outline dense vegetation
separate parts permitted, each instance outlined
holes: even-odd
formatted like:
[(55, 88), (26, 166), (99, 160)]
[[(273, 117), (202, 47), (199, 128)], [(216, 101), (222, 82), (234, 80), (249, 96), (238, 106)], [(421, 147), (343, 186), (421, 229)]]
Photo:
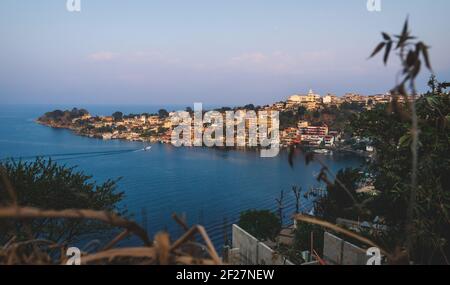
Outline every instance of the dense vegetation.
[[(33, 162), (10, 161), (0, 164), (2, 175), (0, 186), (0, 207), (10, 205), (17, 201), (18, 206), (39, 208), (45, 210), (86, 209), (114, 212), (120, 215), (126, 215), (126, 210), (118, 205), (123, 198), (123, 193), (116, 191), (116, 181), (109, 180), (102, 184), (98, 184), (89, 176), (72, 168), (57, 164), (50, 160), (39, 159)], [(86, 236), (93, 237), (102, 237), (112, 229), (103, 223), (86, 220), (38, 219), (31, 222), (8, 220), (0, 220), (0, 244), (3, 244), (14, 236), (16, 240), (43, 239), (60, 243), (65, 242), (75, 242)], [(9, 194), (13, 191), (17, 200)]]
[[(407, 20), (400, 35), (394, 37), (383, 32), (383, 41), (374, 49), (373, 56), (385, 49), (383, 61), (387, 63), (392, 50), (397, 50), (402, 66), (400, 83), (392, 90), (392, 101), (389, 105), (381, 106), (355, 115), (351, 123), (354, 133), (371, 141), (376, 150), (376, 157), (368, 163), (366, 171), (372, 178), (377, 194), (364, 200), (353, 192), (353, 183), (358, 181), (352, 172), (341, 172), (334, 184), (340, 184), (340, 189), (331, 189), (327, 197), (318, 203), (322, 218), (330, 220), (340, 217), (361, 217), (371, 221), (377, 217), (377, 222), (387, 227), (381, 232), (370, 237), (391, 252), (399, 252), (404, 249), (408, 259), (413, 262), (421, 264), (449, 264), (450, 247), (450, 95), (443, 91), (449, 84), (437, 82), (433, 75), (429, 82), (430, 91), (417, 98), (415, 79), (420, 72), (422, 61), (431, 70), (427, 46), (421, 41), (413, 42), (416, 38), (410, 35)], [(399, 97), (404, 98), (403, 103), (399, 103)]]
[(56, 122), (61, 125), (69, 125), (71, 124), (73, 119), (79, 118), (90, 113), (87, 110), (74, 108), (72, 110), (64, 110), (66, 111), (57, 110), (50, 112), (45, 113), (45, 114), (38, 119), (39, 122), (46, 123), (51, 123)]
[(238, 225), (249, 233), (255, 237), (260, 240), (273, 240), (278, 234), (281, 229), (281, 223), (279, 217), (275, 214), (267, 210), (263, 210), (259, 211), (255, 210), (249, 210), (241, 213)]
[(305, 107), (301, 106), (296, 110), (288, 110), (280, 112), (280, 129), (283, 130), (287, 128), (296, 128), (299, 121), (301, 120), (310, 122), (313, 125), (321, 125), (325, 124), (334, 130), (344, 131), (348, 129), (350, 120), (353, 114), (355, 114), (363, 110), (362, 106), (356, 103), (349, 103), (345, 102), (338, 107), (336, 106), (330, 106), (316, 110), (307, 110)]
[[(450, 155), (450, 102), (449, 94), (430, 92), (418, 100), (416, 104), (420, 132), (419, 137), (418, 159), (417, 196), (414, 211), (414, 259), (422, 263), (437, 263), (444, 262), (443, 258), (450, 253)], [(410, 191), (411, 163), (411, 124), (407, 117), (407, 106), (397, 106), (397, 113), (391, 108), (379, 109), (362, 113), (353, 123), (357, 132), (361, 135), (371, 138), (377, 150), (377, 158), (369, 166), (370, 171), (375, 177), (374, 185), (381, 193), (368, 205), (372, 212), (384, 217), (393, 235), (406, 227), (407, 215), (406, 209), (410, 202), (409, 195)], [(406, 236), (397, 236), (396, 244), (400, 244)]]

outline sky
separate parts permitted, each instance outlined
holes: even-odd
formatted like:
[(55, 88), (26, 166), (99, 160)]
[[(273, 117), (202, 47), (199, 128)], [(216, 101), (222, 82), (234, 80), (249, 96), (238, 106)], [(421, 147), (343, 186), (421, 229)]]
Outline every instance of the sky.
[[(311, 89), (320, 94), (332, 93), (340, 96), (350, 91), (368, 95), (387, 92), (394, 84), (399, 65), (394, 59), (386, 68), (379, 57), (368, 61), (368, 57), (381, 38), (380, 32), (399, 33), (408, 14), (412, 33), (431, 46), (430, 52), (434, 71), (441, 80), (450, 80), (450, 34), (447, 20), (450, 4), (449, 0), (381, 0), (381, 12), (368, 12), (365, 0), (173, 0), (81, 0), (81, 12), (69, 12), (66, 8), (66, 0), (1, 0), (0, 5), (0, 104), (155, 104), (192, 104), (196, 102), (212, 105), (232, 106), (249, 103), (265, 104), (285, 99), (293, 94), (304, 93)], [(418, 82), (419, 89), (424, 90), (430, 73), (424, 70)]]

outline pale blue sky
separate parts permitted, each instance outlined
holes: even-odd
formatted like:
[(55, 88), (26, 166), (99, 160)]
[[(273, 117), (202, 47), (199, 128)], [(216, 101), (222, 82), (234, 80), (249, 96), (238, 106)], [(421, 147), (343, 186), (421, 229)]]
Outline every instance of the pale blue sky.
[[(0, 8), (0, 101), (5, 103), (102, 104), (190, 104), (198, 101), (207, 104), (234, 105), (248, 103), (262, 104), (284, 99), (291, 94), (306, 92), (310, 87), (320, 93), (330, 92), (340, 95), (351, 91), (367, 94), (384, 92), (394, 85), (395, 71), (398, 67), (393, 63), (388, 69), (383, 66), (380, 58), (368, 62), (367, 57), (380, 39), (380, 31), (399, 32), (408, 13), (413, 33), (432, 46), (431, 54), (435, 70), (440, 79), (450, 80), (450, 33), (447, 21), (450, 5), (449, 0), (382, 0), (382, 13), (369, 13), (366, 9), (366, 0), (220, 0), (81, 0), (82, 13), (70, 13), (66, 11), (66, 0), (1, 0)], [(423, 88), (428, 75), (424, 75), (419, 85)]]

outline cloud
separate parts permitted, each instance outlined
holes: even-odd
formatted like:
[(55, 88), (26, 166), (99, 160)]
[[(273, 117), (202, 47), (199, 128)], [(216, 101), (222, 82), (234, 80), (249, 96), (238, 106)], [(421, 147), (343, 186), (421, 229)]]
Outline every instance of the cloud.
[(144, 51), (131, 51), (119, 53), (109, 51), (105, 51), (95, 52), (88, 55), (88, 59), (92, 61), (99, 62), (105, 62), (114, 60), (118, 60), (121, 64), (128, 65), (139, 65), (158, 64), (162, 66), (170, 66), (179, 64), (181, 62), (178, 58), (156, 50), (146, 50)]
[(232, 64), (261, 64), (267, 61), (269, 57), (269, 56), (263, 53), (259, 52), (254, 52), (252, 53), (246, 53), (232, 58), (231, 61)]
[(124, 56), (129, 62), (136, 63), (136, 62), (144, 64), (159, 64), (168, 66), (175, 65), (179, 64), (181, 62), (178, 58), (174, 56), (158, 50), (147, 50), (143, 51), (138, 51), (129, 53)]
[(88, 56), (89, 59), (93, 61), (110, 61), (118, 57), (119, 54), (117, 53), (105, 51), (103, 51), (99, 52), (93, 53)]
[(229, 59), (227, 65), (230, 68), (237, 69), (242, 71), (286, 75), (291, 75), (320, 74), (323, 72), (355, 72), (354, 62), (347, 62), (345, 58), (339, 57), (336, 52), (328, 50), (319, 50), (317, 51), (305, 51), (290, 53), (283, 51), (264, 52), (256, 51), (235, 56)]
[(242, 54), (234, 57), (230, 59), (229, 65), (232, 67), (237, 68), (241, 70), (246, 70), (250, 72), (258, 71), (280, 73), (290, 73), (296, 69), (301, 61), (301, 59), (293, 56), (284, 52), (278, 51), (265, 53), (261, 52), (254, 52)]

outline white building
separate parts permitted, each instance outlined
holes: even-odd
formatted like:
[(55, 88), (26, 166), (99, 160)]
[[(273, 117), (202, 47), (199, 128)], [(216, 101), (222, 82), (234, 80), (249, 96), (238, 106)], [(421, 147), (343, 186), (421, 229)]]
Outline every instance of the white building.
[(331, 104), (332, 102), (332, 97), (329, 95), (325, 95), (327, 96), (324, 96), (323, 100), (323, 104)]
[(321, 100), (321, 96), (317, 94), (316, 94), (310, 89), (307, 95), (294, 95), (290, 97), (289, 96), (288, 103), (295, 104), (295, 103), (299, 104), (313, 102), (318, 102)]

